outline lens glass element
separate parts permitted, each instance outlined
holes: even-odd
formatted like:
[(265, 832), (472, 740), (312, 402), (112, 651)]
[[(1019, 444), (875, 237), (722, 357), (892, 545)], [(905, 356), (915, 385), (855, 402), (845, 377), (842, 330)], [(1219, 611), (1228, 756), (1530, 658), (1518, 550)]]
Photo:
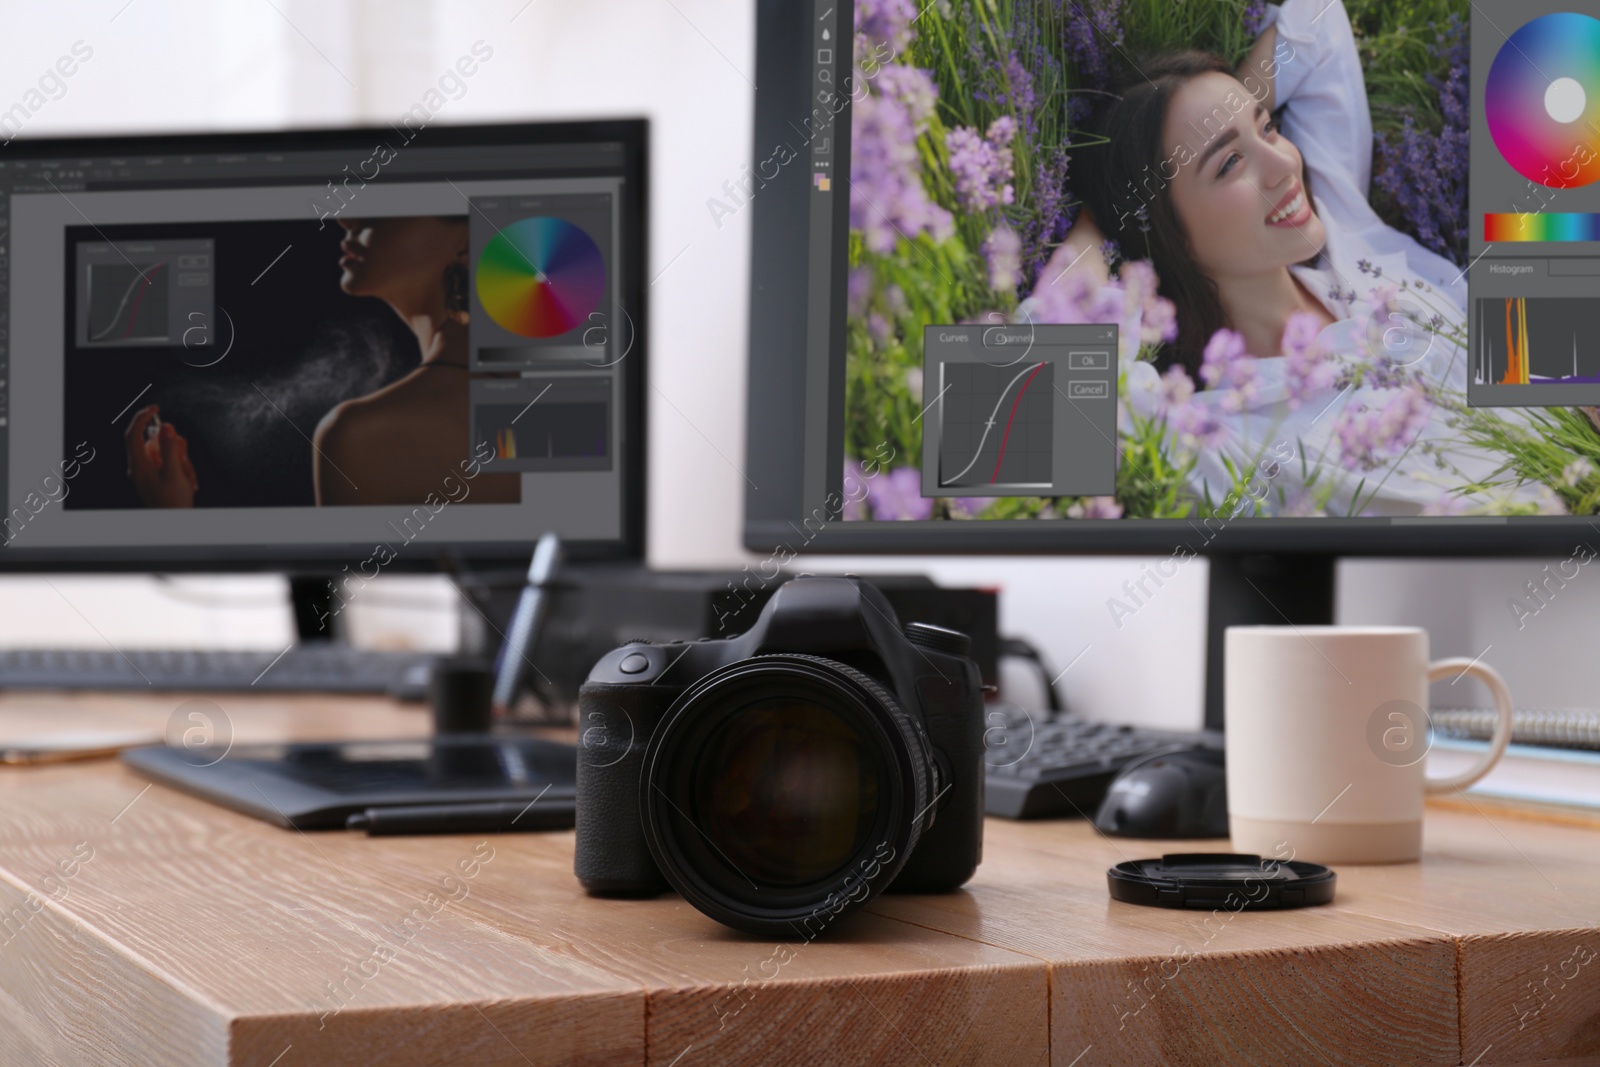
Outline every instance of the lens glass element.
[(880, 770), (875, 750), (848, 719), (818, 703), (801, 698), (771, 697), (754, 701), (727, 718), (705, 742), (695, 762), (691, 787), (695, 822), (714, 850), (741, 876), (760, 887), (797, 887), (829, 877), (852, 860), (874, 825), (878, 811)]

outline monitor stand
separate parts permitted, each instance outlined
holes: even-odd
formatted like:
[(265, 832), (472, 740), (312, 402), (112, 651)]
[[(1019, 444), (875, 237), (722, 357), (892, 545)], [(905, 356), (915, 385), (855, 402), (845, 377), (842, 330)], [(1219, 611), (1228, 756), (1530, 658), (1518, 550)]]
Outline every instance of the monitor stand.
[(1222, 730), (1224, 726), (1224, 663), (1226, 627), (1236, 625), (1326, 625), (1334, 622), (1336, 556), (1332, 554), (1285, 553), (1281, 554), (1220, 553), (1209, 556), (1209, 572), (1206, 645), (1205, 729)]
[(341, 629), (337, 624), (337, 611), (333, 596), (334, 577), (329, 575), (289, 574), (291, 604), (298, 638), (301, 643), (314, 642), (330, 642), (339, 639)]

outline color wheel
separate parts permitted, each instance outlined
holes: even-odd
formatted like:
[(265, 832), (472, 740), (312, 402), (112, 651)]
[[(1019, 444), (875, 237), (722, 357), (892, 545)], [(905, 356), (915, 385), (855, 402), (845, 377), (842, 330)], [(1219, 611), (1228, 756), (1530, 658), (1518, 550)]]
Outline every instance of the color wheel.
[(606, 266), (599, 248), (585, 231), (562, 219), (550, 217), (527, 217), (505, 226), (487, 243), (477, 262), (476, 289), (481, 304), (494, 322), (511, 333), (530, 338), (545, 338), (563, 334), (583, 323), (599, 304), (606, 288)]
[(1490, 69), (1485, 91), (1485, 118), (1499, 154), (1522, 176), (1551, 188), (1578, 188), (1600, 180), (1600, 19), (1564, 11), (1534, 19), (1516, 30), (1499, 50)]

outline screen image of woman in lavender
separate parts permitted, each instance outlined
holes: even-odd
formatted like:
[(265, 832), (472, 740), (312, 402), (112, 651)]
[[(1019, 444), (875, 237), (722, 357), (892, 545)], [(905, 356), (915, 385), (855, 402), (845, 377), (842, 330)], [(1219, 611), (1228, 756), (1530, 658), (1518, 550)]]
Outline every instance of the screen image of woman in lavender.
[[(857, 6), (849, 294), (846, 483), (861, 477), (868, 490), (846, 517), (885, 519), (1091, 518), (1591, 513), (1600, 505), (1600, 432), (1582, 409), (1475, 409), (1467, 406), (1466, 215), (1468, 120), (1466, 1), (1425, 3), (1430, 19), (1364, 0), (1221, 1), (1178, 8), (1151, 0), (1015, 3), (1004, 31), (986, 36), (973, 6), (923, 14), (898, 0), (865, 0)], [(1014, 323), (1117, 323), (1121, 328), (1117, 494), (1090, 498), (923, 498), (917, 468), (873, 461), (888, 449), (910, 465), (919, 457), (924, 376), (921, 326), (987, 320)]]

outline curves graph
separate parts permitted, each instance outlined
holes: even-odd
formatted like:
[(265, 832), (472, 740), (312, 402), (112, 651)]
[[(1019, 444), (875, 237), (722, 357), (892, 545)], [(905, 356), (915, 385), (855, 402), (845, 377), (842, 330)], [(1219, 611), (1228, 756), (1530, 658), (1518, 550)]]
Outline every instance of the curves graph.
[(1014, 369), (982, 364), (946, 363), (943, 368), (949, 384), (941, 402), (940, 487), (953, 489), (1000, 485), (1048, 485), (1051, 481), (1053, 419), (1050, 395), (1052, 367), (1043, 360)]
[(91, 343), (113, 343), (121, 341), (165, 340), (168, 334), (167, 279), (164, 261), (147, 263), (91, 264), (88, 269), (87, 340)]
[(495, 323), (511, 333), (530, 338), (547, 338), (564, 334), (586, 322), (605, 294), (607, 272), (603, 255), (593, 239), (578, 226), (559, 218), (538, 216), (516, 220), (496, 233), (484, 248), (477, 261), (476, 288), (480, 303)]

